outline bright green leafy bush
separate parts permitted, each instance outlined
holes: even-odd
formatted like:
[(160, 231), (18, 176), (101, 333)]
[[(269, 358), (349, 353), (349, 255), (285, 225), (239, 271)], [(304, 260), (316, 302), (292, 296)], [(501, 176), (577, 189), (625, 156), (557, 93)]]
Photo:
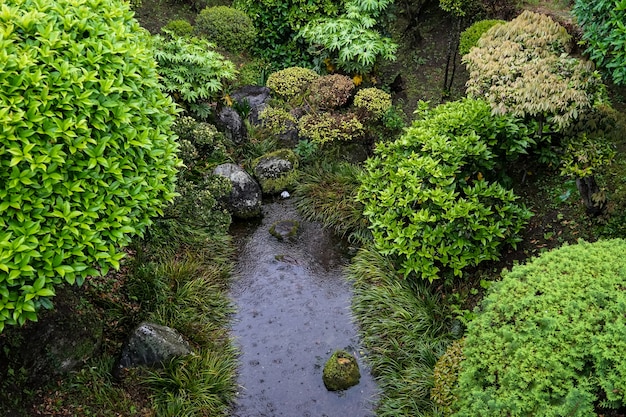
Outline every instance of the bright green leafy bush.
[(482, 302), (478, 316), (469, 324), (463, 350), (465, 357), (459, 379), (459, 411), (454, 416), (595, 416), (594, 403), (598, 400), (603, 407), (625, 406), (626, 400), (626, 296), (624, 290), (626, 271), (623, 260), (626, 256), (626, 242), (621, 239), (589, 243), (584, 242), (545, 253), (523, 266), (517, 266), (503, 276), (502, 281), (494, 284)]
[(365, 128), (354, 113), (311, 113), (302, 117), (298, 122), (298, 126), (299, 132), (302, 137), (308, 138), (320, 145), (335, 141), (349, 141), (357, 139), (363, 135)]
[(212, 50), (212, 45), (205, 40), (179, 37), (169, 38), (155, 36), (153, 40), (154, 54), (158, 64), (158, 70), (161, 77), (164, 90), (169, 93), (180, 103), (199, 116), (206, 117), (211, 113), (207, 102), (216, 101), (223, 90), (226, 81), (234, 79), (236, 74), (234, 64), (226, 59), (220, 54)]
[(266, 84), (276, 95), (285, 100), (289, 100), (294, 98), (303, 92), (309, 87), (310, 83), (320, 76), (314, 71), (307, 68), (299, 67), (290, 67), (270, 74)]
[(469, 52), (472, 47), (477, 46), (478, 41), (484, 33), (485, 33), (492, 27), (498, 24), (502, 24), (507, 22), (501, 20), (481, 20), (476, 22), (469, 27), (461, 33), (459, 41), (459, 52), (461, 56), (465, 55)]
[(363, 88), (358, 91), (354, 98), (354, 107), (363, 109), (374, 119), (379, 119), (391, 108), (392, 104), (391, 95), (383, 90), (376, 88)]
[(586, 43), (587, 47), (586, 51), (589, 55), (591, 60), (608, 72), (616, 84), (626, 85), (626, 1), (604, 0), (576, 0), (574, 4), (573, 12), (584, 31), (583, 39)]
[(39, 307), (50, 307), (55, 285), (65, 282), (81, 284), (87, 276), (105, 273), (112, 267), (117, 268), (123, 255), (119, 249), (128, 244), (132, 235), (141, 234), (154, 216), (161, 214), (161, 204), (173, 200), (176, 169), (179, 164), (171, 125), (176, 108), (159, 87), (154, 59), (148, 46), (147, 33), (140, 28), (127, 4), (116, 0), (59, 0), (52, 2), (33, 0), (5, 0), (0, 7), (0, 201), (0, 331), (8, 324), (22, 324), (27, 320), (36, 320)]
[(162, 32), (176, 36), (182, 36), (180, 37), (191, 36), (193, 33), (193, 27), (187, 20), (181, 19), (176, 19), (178, 20), (173, 20), (169, 22), (162, 28)]
[(496, 164), (496, 151), (505, 143), (510, 145), (505, 149), (525, 149), (521, 144), (527, 142), (510, 118), (492, 116), (486, 102), (467, 99), (440, 106), (431, 112), (422, 110), (424, 119), (416, 121), (401, 138), (393, 142), (377, 144), (376, 155), (366, 163), (367, 173), (363, 178), (358, 198), (365, 206), (364, 213), (370, 221), (376, 247), (383, 254), (396, 258), (405, 277), (415, 274), (419, 279), (435, 280), (450, 271), (461, 276), (463, 268), (478, 265), (481, 261), (497, 259), (503, 244), (514, 244), (519, 241), (519, 233), (531, 214), (524, 207), (517, 204), (513, 192), (485, 178)]
[(251, 20), (245, 12), (226, 6), (219, 6), (207, 8), (201, 11), (196, 18), (196, 34), (205, 38), (211, 42), (231, 52), (241, 52), (247, 50), (252, 44), (256, 36), (256, 30)]

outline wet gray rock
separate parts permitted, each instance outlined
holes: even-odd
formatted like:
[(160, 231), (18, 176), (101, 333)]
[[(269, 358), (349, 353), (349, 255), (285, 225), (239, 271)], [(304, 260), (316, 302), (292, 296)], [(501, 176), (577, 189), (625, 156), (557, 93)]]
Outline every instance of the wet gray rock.
[(225, 106), (220, 109), (216, 118), (216, 127), (229, 139), (234, 143), (238, 145), (247, 141), (248, 137), (247, 129), (242, 118), (236, 110), (231, 107)]
[(258, 158), (253, 162), (252, 166), (255, 176), (258, 180), (264, 194), (278, 194), (286, 190), (293, 190), (296, 184), (298, 177), (298, 173), (296, 169), (298, 166), (298, 158), (292, 150), (288, 149), (280, 149), (276, 151), (269, 153)]
[(270, 99), (270, 90), (268, 87), (258, 86), (244, 86), (234, 91), (230, 96), (233, 101), (242, 103), (246, 101), (250, 107), (250, 111), (248, 118), (252, 124), (257, 125), (260, 123), (259, 118), (259, 114), (267, 104)]
[(270, 227), (269, 232), (270, 234), (280, 240), (291, 240), (297, 235), (300, 225), (299, 221), (295, 220), (282, 220), (277, 222), (276, 222)]
[(191, 353), (189, 345), (177, 331), (166, 326), (157, 325), (153, 323), (144, 322), (136, 327), (123, 347), (120, 357), (114, 369), (114, 374), (119, 377), (123, 369), (145, 365), (157, 365), (176, 356), (185, 356)]
[(232, 190), (228, 197), (226, 202), (229, 212), (235, 217), (244, 219), (257, 217), (261, 215), (262, 191), (258, 183), (242, 168), (234, 164), (228, 163), (217, 166), (214, 170), (212, 174), (221, 176), (230, 180), (232, 185)]
[(334, 391), (345, 390), (359, 383), (360, 379), (360, 372), (356, 358), (348, 352), (341, 350), (337, 350), (333, 354), (326, 363), (323, 370), (323, 381), (326, 387), (330, 391)]

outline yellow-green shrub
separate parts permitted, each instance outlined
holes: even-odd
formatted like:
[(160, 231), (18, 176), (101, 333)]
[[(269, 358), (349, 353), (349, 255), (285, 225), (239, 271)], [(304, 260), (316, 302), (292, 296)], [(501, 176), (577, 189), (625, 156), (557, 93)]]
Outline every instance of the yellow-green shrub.
[(342, 141), (349, 141), (361, 137), (364, 132), (364, 126), (353, 113), (313, 113), (303, 116), (298, 122), (298, 127), (300, 135), (313, 141), (319, 144), (330, 142), (337, 140)]
[(462, 350), (463, 344), (463, 340), (455, 340), (448, 348), (444, 354), (440, 357), (435, 366), (433, 375), (434, 385), (431, 391), (431, 398), (437, 406), (438, 410), (446, 417), (452, 415), (456, 401), (458, 400), (458, 396), (455, 391), (458, 385), (458, 376), (461, 369), (461, 363), (464, 358)]
[(315, 71), (301, 67), (290, 67), (270, 74), (267, 80), (266, 84), (275, 94), (284, 99), (287, 100), (291, 99), (298, 95), (308, 88), (311, 82), (320, 76)]
[(354, 106), (363, 109), (369, 113), (373, 118), (378, 119), (381, 117), (391, 108), (392, 104), (391, 95), (380, 89), (373, 87), (369, 88), (363, 88), (357, 92), (354, 98)]

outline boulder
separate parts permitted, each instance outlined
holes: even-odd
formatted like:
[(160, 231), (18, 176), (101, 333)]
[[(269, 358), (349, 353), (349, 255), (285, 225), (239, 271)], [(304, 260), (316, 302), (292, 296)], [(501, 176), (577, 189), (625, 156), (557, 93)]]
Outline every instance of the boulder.
[(248, 138), (248, 132), (242, 118), (236, 110), (231, 107), (225, 106), (220, 109), (217, 115), (215, 124), (219, 131), (223, 132), (228, 139), (229, 139), (235, 144), (239, 145), (245, 143)]
[(134, 329), (127, 341), (123, 346), (120, 357), (114, 368), (114, 376), (119, 377), (124, 369), (145, 365), (160, 365), (167, 360), (177, 356), (185, 356), (191, 353), (189, 345), (177, 331), (166, 326), (158, 325), (153, 323), (143, 322)]
[(244, 219), (256, 217), (261, 215), (262, 192), (258, 183), (242, 168), (234, 164), (228, 163), (217, 166), (212, 173), (230, 179), (232, 186), (232, 190), (227, 199), (226, 204), (229, 211), (233, 216)]
[(330, 391), (334, 391), (345, 390), (359, 383), (360, 379), (360, 371), (355, 357), (346, 351), (338, 350), (333, 353), (326, 363), (323, 370), (323, 381), (326, 387)]
[(233, 102), (244, 103), (246, 101), (250, 111), (248, 115), (248, 119), (253, 125), (257, 125), (260, 123), (259, 118), (259, 114), (267, 104), (270, 99), (270, 90), (268, 87), (258, 86), (244, 86), (234, 91), (230, 96)]
[(291, 149), (281, 149), (264, 155), (254, 161), (252, 165), (255, 177), (257, 178), (263, 192), (267, 194), (278, 194), (286, 190), (293, 190), (296, 184), (298, 177), (298, 157)]

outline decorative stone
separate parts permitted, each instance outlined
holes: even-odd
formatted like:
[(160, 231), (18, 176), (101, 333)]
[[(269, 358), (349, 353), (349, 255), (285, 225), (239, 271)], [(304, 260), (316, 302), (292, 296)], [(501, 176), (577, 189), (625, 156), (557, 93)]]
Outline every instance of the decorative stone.
[(158, 325), (153, 323), (143, 322), (133, 331), (128, 340), (123, 347), (120, 357), (114, 370), (114, 374), (118, 377), (123, 369), (145, 365), (158, 365), (176, 356), (184, 356), (192, 353), (189, 345), (177, 331), (166, 326)]
[(234, 217), (245, 219), (256, 217), (261, 215), (262, 192), (258, 183), (242, 168), (234, 164), (228, 163), (217, 166), (212, 173), (227, 178), (231, 181), (232, 187), (231, 192), (227, 198), (226, 204), (229, 211)]
[(346, 351), (339, 350), (334, 352), (330, 358), (326, 363), (323, 370), (323, 381), (327, 389), (331, 391), (345, 390), (359, 383), (360, 379), (360, 371), (355, 357)]
[(229, 139), (234, 143), (238, 145), (242, 144), (247, 141), (248, 135), (247, 129), (241, 117), (237, 111), (231, 107), (225, 106), (220, 109), (216, 118), (216, 127)]
[(250, 112), (247, 119), (254, 125), (259, 125), (259, 113), (263, 110), (270, 98), (270, 90), (268, 87), (260, 86), (244, 86), (234, 91), (230, 96), (233, 102), (242, 102), (246, 101), (250, 107)]
[(298, 177), (298, 157), (291, 149), (280, 149), (279, 150), (266, 154), (255, 160), (252, 165), (255, 177), (257, 178), (263, 192), (267, 194), (277, 194), (287, 190), (291, 190), (295, 187)]
[(295, 220), (283, 220), (275, 223), (270, 227), (269, 232), (270, 234), (280, 240), (285, 240), (292, 239), (296, 236), (299, 229), (300, 223)]

